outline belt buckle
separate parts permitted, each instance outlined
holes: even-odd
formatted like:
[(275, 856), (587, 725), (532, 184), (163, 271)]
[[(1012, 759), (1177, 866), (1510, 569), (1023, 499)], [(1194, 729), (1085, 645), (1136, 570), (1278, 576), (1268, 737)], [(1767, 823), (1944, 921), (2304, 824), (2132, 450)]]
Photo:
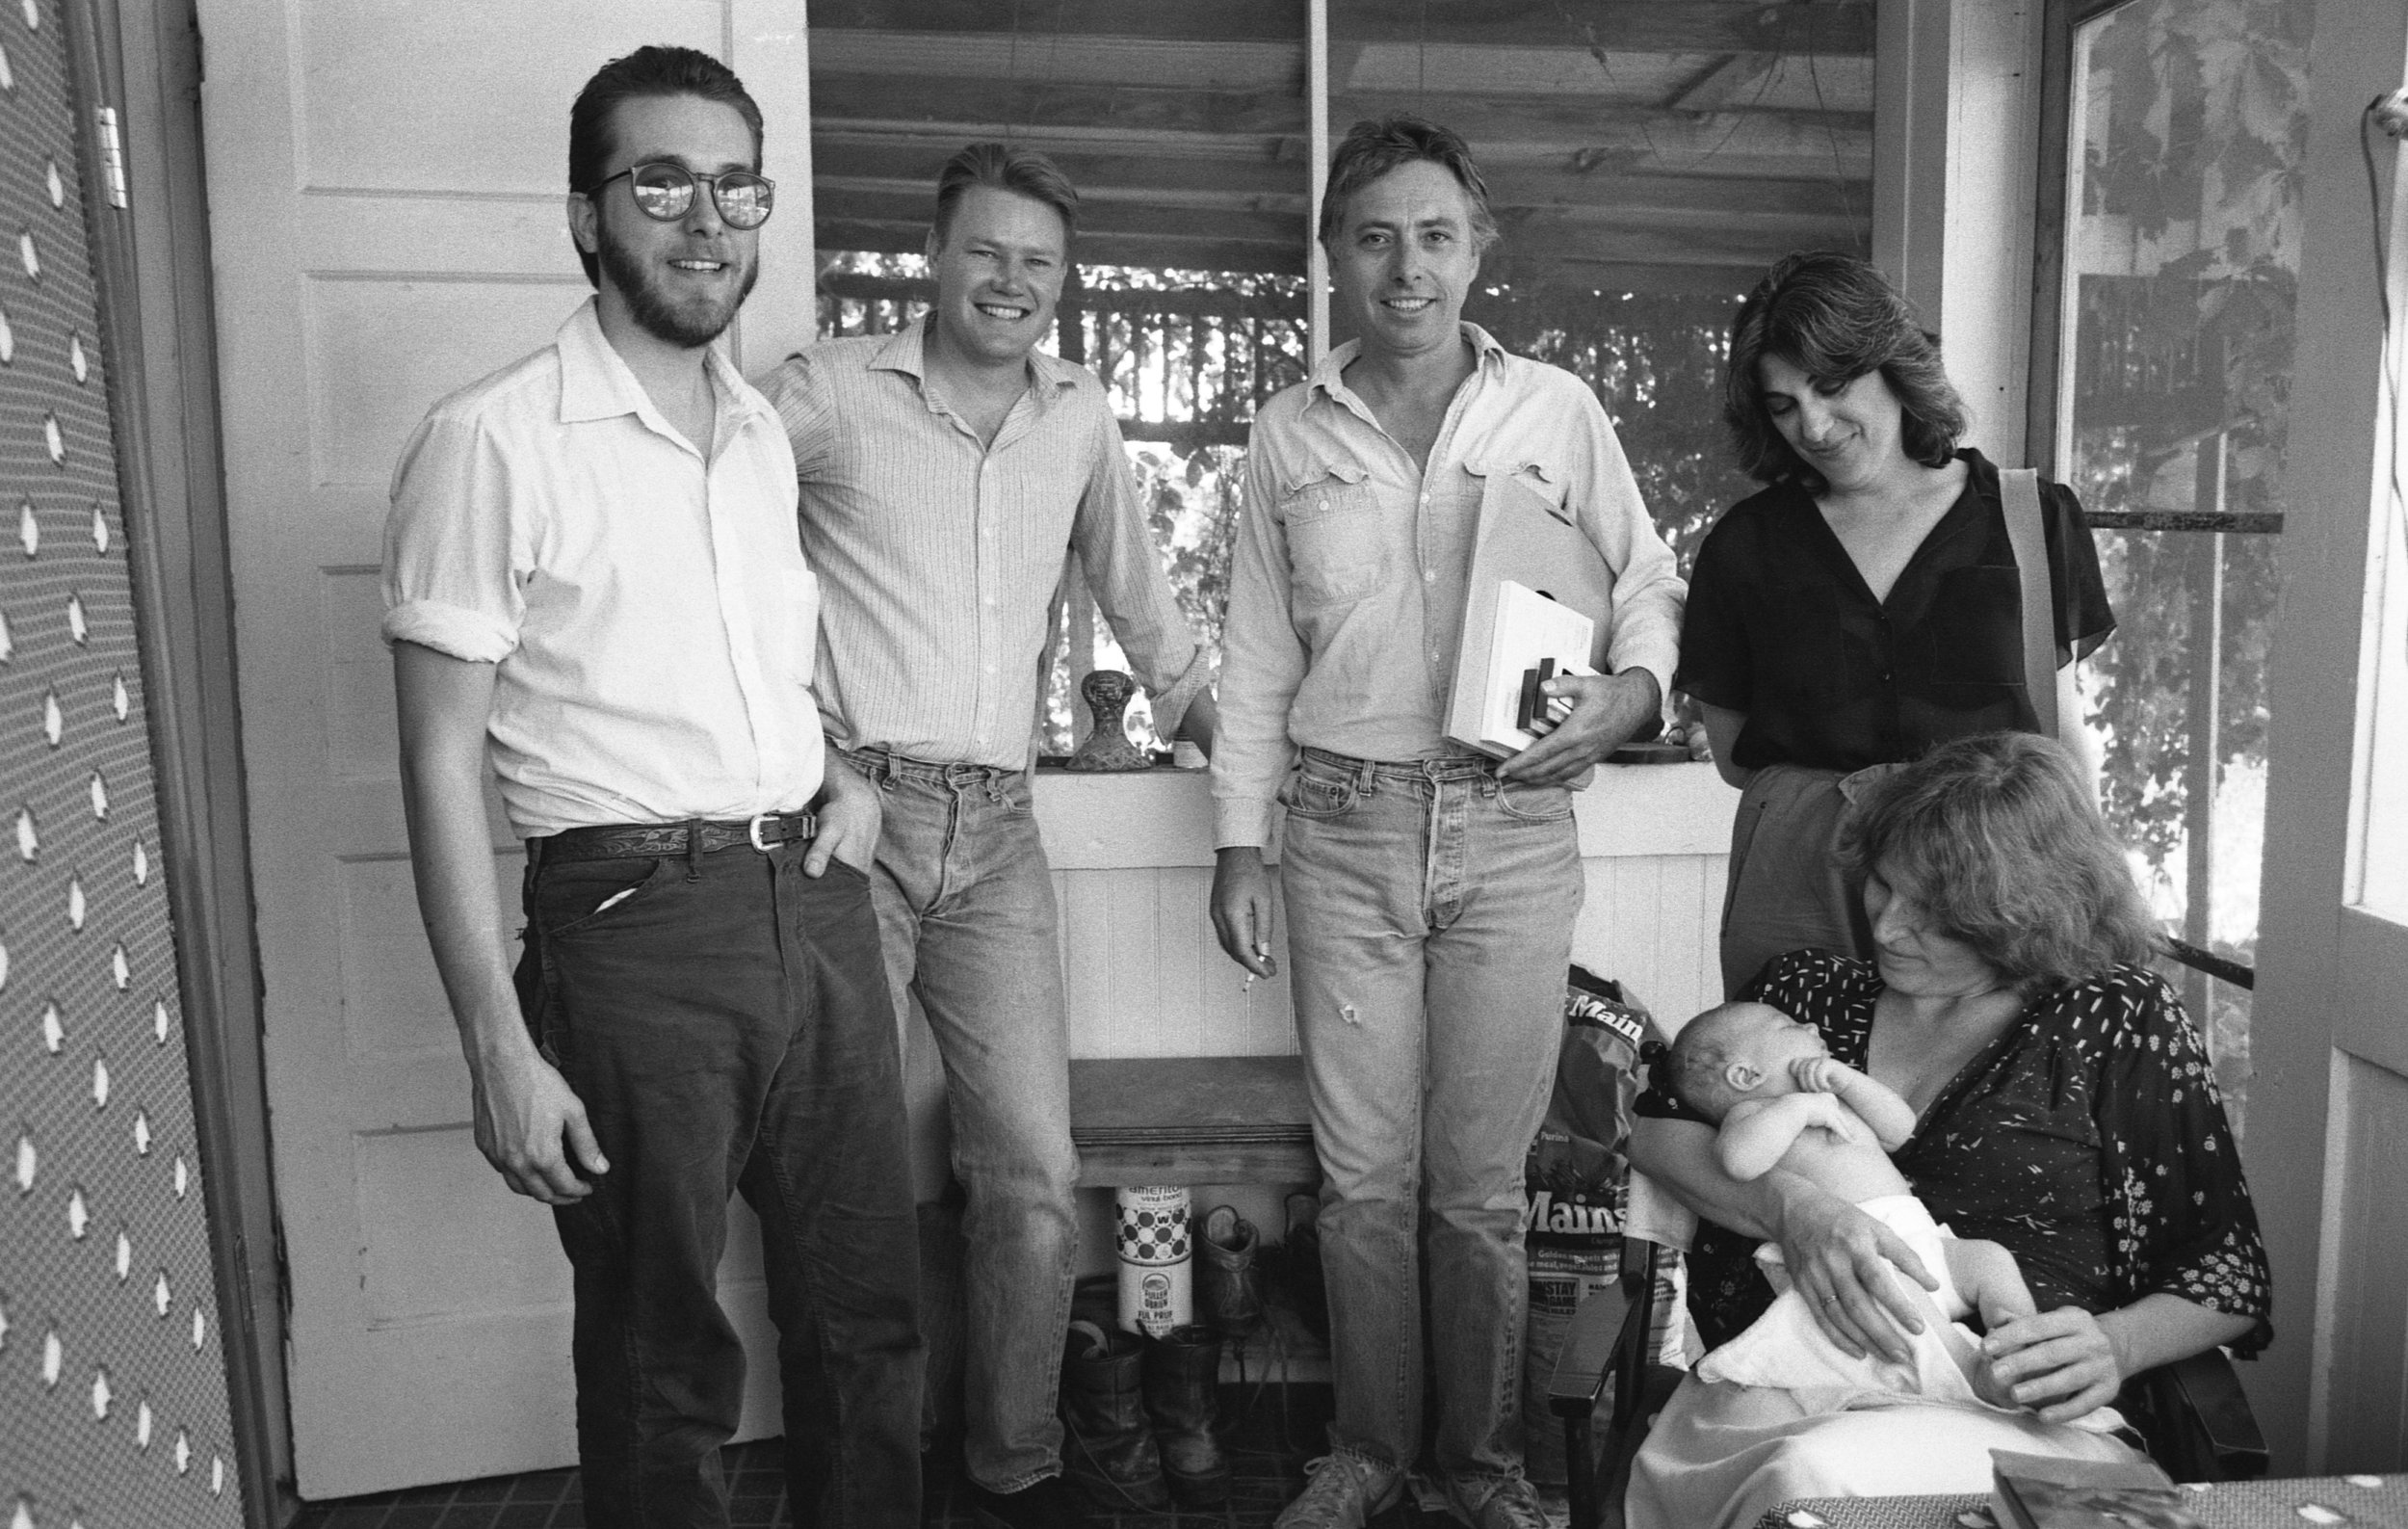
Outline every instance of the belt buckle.
[(765, 821), (780, 816), (780, 814), (765, 812), (754, 814), (747, 824), (747, 837), (752, 848), (765, 855), (777, 846), (763, 841), (762, 827)]

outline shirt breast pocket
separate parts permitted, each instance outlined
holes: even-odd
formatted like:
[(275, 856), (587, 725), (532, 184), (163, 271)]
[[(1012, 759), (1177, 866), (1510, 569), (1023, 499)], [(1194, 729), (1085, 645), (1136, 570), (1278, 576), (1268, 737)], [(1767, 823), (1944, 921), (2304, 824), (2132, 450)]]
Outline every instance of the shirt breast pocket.
[(1298, 608), (1319, 608), (1358, 601), (1377, 586), (1385, 569), (1385, 549), (1380, 532), (1376, 494), (1363, 468), (1349, 462), (1309, 467), (1297, 482), (1284, 486), (1278, 513), (1287, 532), (1294, 595)]

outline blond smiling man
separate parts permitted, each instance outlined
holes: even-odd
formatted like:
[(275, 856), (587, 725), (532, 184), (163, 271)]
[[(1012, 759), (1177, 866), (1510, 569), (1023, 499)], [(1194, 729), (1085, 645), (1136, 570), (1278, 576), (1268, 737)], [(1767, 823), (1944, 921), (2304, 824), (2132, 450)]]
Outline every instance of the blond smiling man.
[(874, 885), (891, 989), (919, 995), (946, 1068), (955, 1168), (968, 1194), (967, 1464), (981, 1523), (1054, 1525), (1077, 1514), (1061, 1483), (1063, 1431), (1055, 1407), (1077, 1255), (1063, 995), (1051, 881), (1027, 782), (1051, 593), (1071, 549), (1152, 702), (1156, 727), (1210, 746), (1214, 721), (1208, 664), (1164, 575), (1104, 388), (1092, 374), (1034, 348), (1051, 332), (1079, 205), (1070, 182), (1042, 155), (994, 143), (965, 147), (941, 171), (928, 253), (937, 292), (928, 318), (895, 334), (829, 340), (788, 359), (762, 382), (785, 421), (800, 478), (803, 545), (829, 581), (824, 607), (820, 694), (830, 733), (885, 804)]

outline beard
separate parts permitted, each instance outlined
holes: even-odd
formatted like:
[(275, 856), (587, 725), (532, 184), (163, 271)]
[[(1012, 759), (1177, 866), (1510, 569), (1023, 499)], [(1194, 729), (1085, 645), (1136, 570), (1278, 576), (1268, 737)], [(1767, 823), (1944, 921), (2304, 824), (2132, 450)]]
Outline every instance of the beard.
[(758, 278), (758, 259), (745, 265), (732, 297), (724, 300), (698, 293), (679, 300), (668, 295), (664, 275), (603, 227), (597, 252), (600, 266), (628, 305), (629, 314), (641, 329), (659, 339), (677, 346), (696, 349), (718, 338), (730, 324)]

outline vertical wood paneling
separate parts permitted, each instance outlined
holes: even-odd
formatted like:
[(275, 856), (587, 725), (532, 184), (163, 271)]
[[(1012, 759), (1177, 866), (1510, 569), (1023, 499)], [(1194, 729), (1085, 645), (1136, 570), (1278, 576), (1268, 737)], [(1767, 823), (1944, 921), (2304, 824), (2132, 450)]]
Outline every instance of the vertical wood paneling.
[(1064, 987), (1069, 1045), (1072, 1056), (1114, 1055), (1110, 1023), (1111, 965), (1115, 956), (1112, 946), (1106, 882), (1114, 873), (1090, 871), (1057, 873), (1058, 898), (1062, 928)]
[(2328, 1215), (2340, 1230), (2329, 1298), (2334, 1304), (2328, 1393), (2349, 1403), (2330, 1409), (2327, 1470), (2396, 1472), (2408, 1456), (2408, 1309), (2399, 1297), (2397, 1273), (2408, 1254), (2408, 1206), (2395, 1190), (2408, 1175), (2408, 1082), (2395, 1072), (2344, 1054), (2341, 1059), (2333, 1118), (2343, 1136), (2339, 1165), (2343, 1181), (2337, 1194), (2328, 1190)]
[[(1071, 1050), (1074, 1056), (1193, 1056), (1292, 1053), (1295, 1043), (1285, 968), (1284, 919), (1275, 948), (1283, 977), (1247, 986), (1241, 969), (1221, 953), (1209, 923), (1211, 870), (1193, 865), (1067, 870), (1055, 872)], [(1619, 978), (1667, 1020), (1686, 1018), (1719, 996), (1715, 943), (1725, 862), (1723, 856), (1594, 856), (1584, 862), (1587, 893), (1575, 930), (1574, 960), (1604, 975)]]
[(1225, 1055), (1243, 1050), (1218, 1025), (1205, 988), (1204, 945), (1209, 938), (1209, 874), (1191, 867), (1166, 868), (1156, 874), (1159, 966), (1152, 997), (1160, 1012), (1159, 1034), (1189, 1055)]

